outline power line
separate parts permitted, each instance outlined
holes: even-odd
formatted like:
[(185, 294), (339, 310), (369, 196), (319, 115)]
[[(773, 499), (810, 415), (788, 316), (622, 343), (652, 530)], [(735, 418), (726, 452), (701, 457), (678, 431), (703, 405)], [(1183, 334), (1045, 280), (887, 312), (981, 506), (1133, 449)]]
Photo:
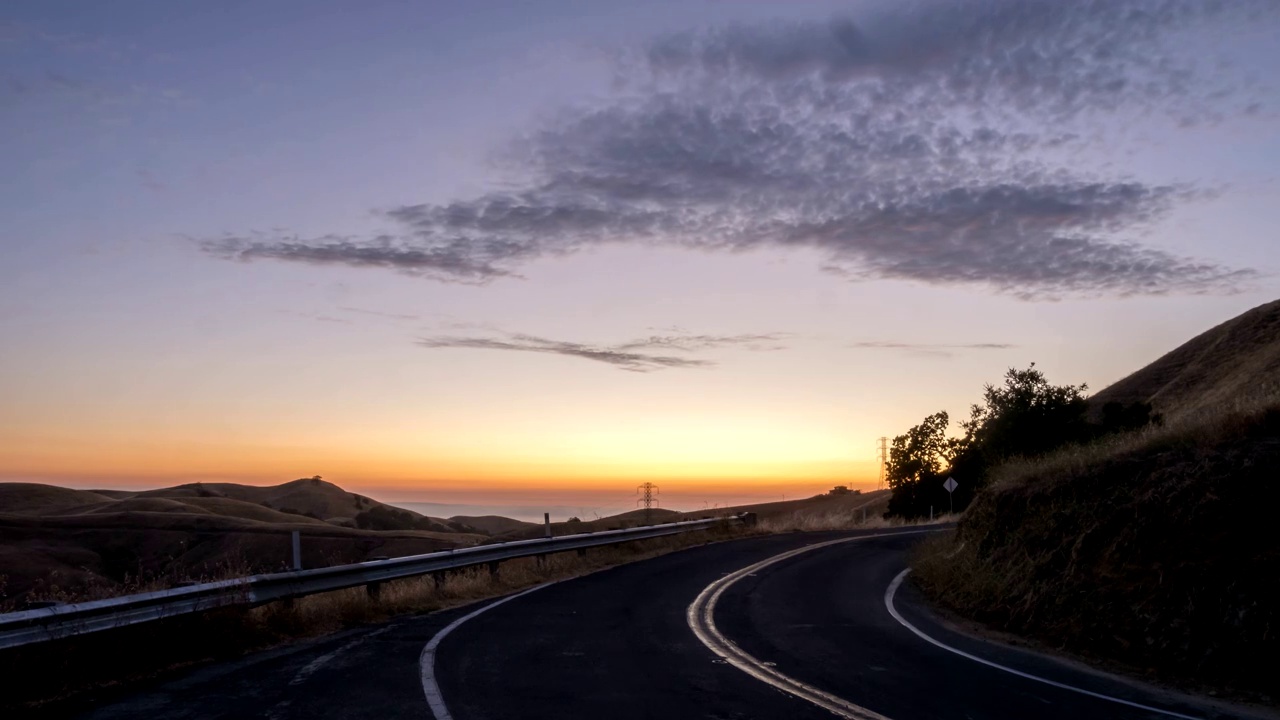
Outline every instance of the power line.
[(651, 508), (658, 502), (655, 496), (660, 492), (658, 486), (650, 482), (647, 482), (637, 487), (637, 493), (643, 496), (635, 502), (643, 505), (644, 511), (644, 525), (651, 525)]

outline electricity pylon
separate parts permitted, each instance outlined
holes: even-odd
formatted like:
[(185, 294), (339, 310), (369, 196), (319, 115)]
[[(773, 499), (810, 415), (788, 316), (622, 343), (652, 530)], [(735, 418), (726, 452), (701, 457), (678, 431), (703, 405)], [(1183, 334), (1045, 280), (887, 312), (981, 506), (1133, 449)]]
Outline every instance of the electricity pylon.
[(879, 472), (878, 489), (883, 489), (886, 479), (886, 467), (888, 458), (887, 437), (880, 437), (878, 440), (877, 452), (878, 450), (877, 459), (879, 462)]
[(637, 494), (643, 494), (641, 498), (637, 500), (637, 504), (643, 505), (644, 511), (644, 524), (647, 525), (651, 524), (651, 507), (658, 502), (656, 496), (659, 492), (659, 487), (651, 482), (647, 482), (637, 487)]

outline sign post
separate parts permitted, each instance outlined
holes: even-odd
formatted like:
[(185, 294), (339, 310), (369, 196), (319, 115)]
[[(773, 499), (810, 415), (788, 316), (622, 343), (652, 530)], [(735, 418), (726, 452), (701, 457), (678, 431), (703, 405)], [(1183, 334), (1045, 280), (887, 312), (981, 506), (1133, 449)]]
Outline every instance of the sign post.
[(952, 477), (948, 477), (944, 484), (944, 488), (949, 492), (950, 512), (954, 514), (954, 506), (953, 493), (958, 484)]

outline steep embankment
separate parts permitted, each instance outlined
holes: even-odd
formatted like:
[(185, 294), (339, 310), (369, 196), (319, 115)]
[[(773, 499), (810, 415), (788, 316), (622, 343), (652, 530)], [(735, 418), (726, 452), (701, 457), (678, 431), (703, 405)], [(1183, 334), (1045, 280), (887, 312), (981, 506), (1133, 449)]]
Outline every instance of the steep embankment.
[(1271, 303), (1215, 328), (1096, 396), (1101, 401), (1150, 401), (1172, 419), (1164, 426), (996, 469), (990, 486), (973, 501), (954, 537), (931, 544), (916, 560), (917, 580), (933, 599), (970, 618), (1099, 660), (1117, 661), (1143, 673), (1193, 687), (1225, 689), (1276, 702), (1273, 668), (1280, 666), (1280, 540), (1273, 532), (1274, 513), (1280, 506), (1280, 485), (1274, 478), (1280, 463), (1280, 403), (1275, 393), (1257, 393), (1254, 389), (1277, 384), (1280, 303)]

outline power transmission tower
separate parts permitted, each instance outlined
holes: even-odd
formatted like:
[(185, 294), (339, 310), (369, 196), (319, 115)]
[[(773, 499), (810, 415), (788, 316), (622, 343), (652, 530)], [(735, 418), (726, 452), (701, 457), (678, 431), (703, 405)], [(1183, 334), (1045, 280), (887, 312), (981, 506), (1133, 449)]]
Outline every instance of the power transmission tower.
[(879, 462), (879, 474), (878, 489), (883, 489), (886, 478), (886, 466), (888, 458), (887, 437), (880, 437), (878, 440), (877, 452), (878, 450), (877, 459)]
[(637, 500), (637, 504), (643, 505), (644, 511), (644, 524), (647, 525), (651, 524), (651, 508), (658, 502), (656, 496), (659, 492), (659, 487), (650, 482), (647, 482), (637, 487), (637, 493), (643, 496)]

